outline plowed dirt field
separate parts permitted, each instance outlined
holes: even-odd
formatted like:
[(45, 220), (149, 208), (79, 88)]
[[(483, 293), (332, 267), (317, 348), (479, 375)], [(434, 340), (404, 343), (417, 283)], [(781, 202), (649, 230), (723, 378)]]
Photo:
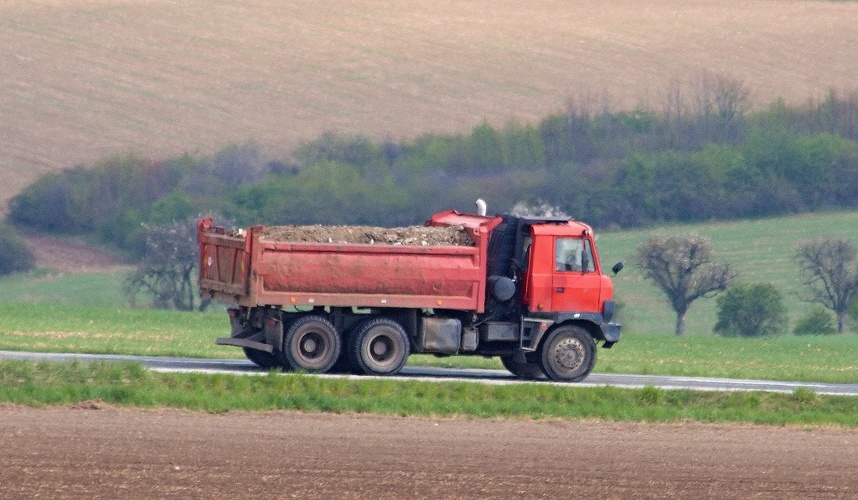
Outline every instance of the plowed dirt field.
[(33, 409), (13, 406), (0, 407), (0, 498), (247, 498), (255, 496), (287, 498), (824, 498), (858, 498), (858, 430), (785, 428), (741, 425), (667, 424), (402, 418), (392, 417), (283, 413), (234, 413), (214, 415), (167, 410), (143, 411), (110, 408), (96, 403), (72, 408)]
[(571, 105), (595, 112), (603, 109), (630, 110), (640, 105), (660, 111), (682, 94), (689, 105), (702, 95), (698, 83), (704, 70), (745, 84), (753, 104), (765, 106), (779, 97), (792, 104), (821, 99), (832, 89), (844, 95), (855, 91), (858, 68), (858, 3), (838, 1), (746, 0), (567, 0), (467, 2), (446, 0), (419, 2), (407, 0), (317, 0), (312, 2), (171, 0), (0, 0), (0, 203), (2, 213), (6, 201), (45, 172), (98, 163), (111, 156), (132, 153), (155, 160), (186, 154), (209, 155), (231, 144), (255, 141), (280, 156), (328, 131), (397, 140), (429, 133), (467, 133), (485, 120), (500, 128), (511, 119), (532, 124)]

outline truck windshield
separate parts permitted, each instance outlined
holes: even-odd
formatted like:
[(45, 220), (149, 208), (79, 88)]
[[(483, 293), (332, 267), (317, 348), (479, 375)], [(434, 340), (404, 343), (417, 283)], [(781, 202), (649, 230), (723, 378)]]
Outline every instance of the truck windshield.
[(588, 240), (577, 238), (558, 238), (556, 241), (555, 251), (556, 271), (594, 272), (595, 268), (591, 248)]

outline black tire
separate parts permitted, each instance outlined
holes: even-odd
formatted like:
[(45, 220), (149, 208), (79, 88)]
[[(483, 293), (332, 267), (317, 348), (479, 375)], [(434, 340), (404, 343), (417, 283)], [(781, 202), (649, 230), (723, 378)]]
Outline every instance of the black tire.
[(530, 380), (545, 378), (545, 374), (538, 362), (530, 363), (524, 363), (516, 361), (514, 355), (508, 355), (504, 356), (501, 356), (501, 363), (506, 369), (514, 375), (520, 378)]
[(543, 371), (549, 379), (560, 382), (575, 382), (583, 380), (592, 370), (596, 361), (596, 346), (593, 337), (583, 328), (576, 326), (561, 326), (550, 332), (542, 344), (540, 352), (540, 364)]
[(334, 374), (355, 374), (356, 372), (347, 354), (346, 350), (344, 350), (333, 366), (329, 369), (327, 373)]
[(280, 360), (273, 354), (255, 349), (247, 348), (242, 348), (248, 360), (260, 367), (269, 369), (274, 368), (278, 368), (282, 366)]
[(405, 364), (410, 353), (410, 344), (406, 333), (399, 323), (386, 318), (376, 318), (367, 321), (358, 327), (351, 336), (349, 347), (349, 358), (354, 368), (363, 373), (373, 375), (390, 375), (399, 372)]
[(353, 335), (353, 331), (349, 331), (343, 335), (342, 343), (343, 347), (337, 360), (328, 372), (328, 373), (339, 374), (353, 374), (360, 373), (355, 368), (350, 356), (349, 351), (350, 351), (349, 347), (351, 344), (351, 338)]
[(323, 373), (328, 371), (338, 359), (342, 348), (340, 336), (334, 326), (322, 316), (310, 315), (299, 318), (290, 324), (284, 336), (283, 355), (284, 365), (292, 369)]

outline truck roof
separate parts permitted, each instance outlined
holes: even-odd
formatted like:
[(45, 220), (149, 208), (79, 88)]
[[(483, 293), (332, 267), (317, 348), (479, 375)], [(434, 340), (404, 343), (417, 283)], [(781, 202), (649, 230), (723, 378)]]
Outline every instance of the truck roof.
[(530, 227), (534, 234), (540, 234), (560, 236), (579, 236), (586, 233), (592, 233), (592, 229), (589, 225), (573, 220), (568, 220), (561, 224), (535, 223)]
[(446, 225), (459, 225), (471, 230), (476, 230), (482, 227), (489, 231), (503, 221), (502, 217), (496, 216), (484, 216), (473, 214), (467, 214), (461, 213), (455, 210), (450, 210), (435, 214), (427, 221), (427, 225), (433, 226)]
[(579, 236), (585, 232), (592, 232), (592, 228), (587, 224), (567, 218), (549, 217), (527, 217), (507, 215), (485, 216), (461, 213), (454, 210), (450, 210), (433, 215), (427, 222), (427, 225), (461, 225), (468, 229), (475, 230), (483, 226), (489, 231), (505, 220), (521, 227), (531, 227), (535, 234), (541, 234)]

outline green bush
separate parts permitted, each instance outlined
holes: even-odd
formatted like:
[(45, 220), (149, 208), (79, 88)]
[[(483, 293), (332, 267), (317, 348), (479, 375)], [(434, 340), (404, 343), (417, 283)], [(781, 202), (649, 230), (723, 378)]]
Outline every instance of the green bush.
[(2, 248), (2, 252), (0, 252), (0, 275), (3, 275), (30, 270), (34, 265), (35, 259), (32, 253), (20, 237), (16, 234), (12, 228), (5, 224), (0, 223), (0, 248)]
[(823, 306), (816, 304), (809, 313), (799, 320), (793, 332), (796, 335), (832, 335), (837, 333), (837, 329), (832, 315)]
[(714, 332), (724, 336), (737, 337), (756, 337), (781, 333), (787, 330), (787, 314), (781, 292), (771, 284), (767, 283), (737, 284), (717, 298), (717, 316), (718, 320), (714, 328)]

